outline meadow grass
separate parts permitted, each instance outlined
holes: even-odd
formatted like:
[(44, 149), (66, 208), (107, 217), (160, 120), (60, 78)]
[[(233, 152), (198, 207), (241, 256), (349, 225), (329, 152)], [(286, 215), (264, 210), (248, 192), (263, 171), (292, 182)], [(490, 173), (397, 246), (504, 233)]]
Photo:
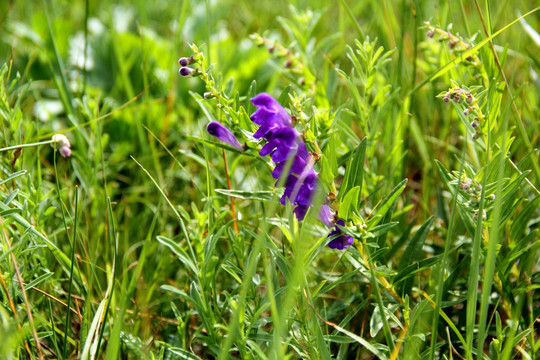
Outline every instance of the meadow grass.
[[(538, 150), (540, 123), (540, 10), (530, 1), (279, 1), (99, 1), (2, 1), (0, 12), (0, 359), (540, 359), (539, 318), (539, 283), (540, 166)], [(264, 142), (252, 137), (257, 128), (250, 119), (256, 108), (249, 100), (263, 91), (272, 95), (287, 110), (314, 160), (319, 190), (305, 219), (299, 222), (290, 203), (279, 203), (286, 181), (272, 179), (273, 161), (258, 154)], [(345, 251), (328, 248), (330, 228), (317, 219), (321, 204), (328, 203), (346, 226), (333, 229), (355, 240)], [(246, 148), (239, 149), (210, 137), (205, 128), (213, 120), (229, 127)], [(192, 76), (180, 76), (178, 58), (192, 56)], [(66, 154), (55, 134), (64, 134), (71, 142), (71, 157)]]

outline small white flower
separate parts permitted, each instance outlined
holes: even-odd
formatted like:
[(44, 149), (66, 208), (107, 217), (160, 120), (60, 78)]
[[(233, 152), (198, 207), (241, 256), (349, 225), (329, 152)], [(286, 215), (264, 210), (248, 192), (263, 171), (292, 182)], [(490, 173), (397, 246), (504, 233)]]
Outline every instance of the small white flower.
[(51, 143), (54, 149), (59, 151), (62, 157), (69, 157), (71, 154), (71, 145), (69, 141), (65, 135), (61, 134), (55, 134), (52, 138), (53, 143)]

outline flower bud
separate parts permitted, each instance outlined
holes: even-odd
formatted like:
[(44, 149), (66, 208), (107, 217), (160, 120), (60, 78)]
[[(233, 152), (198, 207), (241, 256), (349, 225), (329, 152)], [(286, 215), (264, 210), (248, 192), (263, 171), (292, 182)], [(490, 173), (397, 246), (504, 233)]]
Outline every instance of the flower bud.
[(53, 143), (51, 143), (51, 145), (54, 149), (59, 151), (62, 157), (69, 157), (71, 154), (71, 145), (69, 141), (65, 135), (61, 134), (55, 134), (52, 138)]
[(470, 187), (471, 183), (471, 179), (466, 177), (464, 180), (460, 181), (460, 184), (459, 184), (462, 189), (467, 191)]
[(179, 74), (184, 77), (187, 77), (193, 74), (194, 70), (188, 67), (183, 67), (179, 69)]
[(426, 35), (430, 38), (433, 38), (434, 34), (434, 31), (433, 30), (429, 30)]
[(194, 62), (194, 58), (192, 54), (192, 56), (188, 58), (187, 57), (183, 57), (178, 60), (178, 63), (183, 67), (185, 67), (193, 63)]
[[(482, 220), (486, 221), (485, 220), (487, 219), (487, 214), (485, 208), (482, 213)], [(474, 220), (477, 220), (478, 219), (479, 211), (480, 210), (475, 210), (473, 217)]]
[(219, 140), (224, 142), (234, 147), (239, 150), (243, 151), (244, 149), (242, 145), (238, 141), (232, 132), (220, 123), (216, 121), (211, 121), (207, 126), (207, 130), (209, 134), (215, 137)]
[(319, 216), (319, 220), (325, 225), (330, 227), (334, 226), (335, 217), (335, 213), (332, 211), (328, 205), (323, 205), (320, 207)]

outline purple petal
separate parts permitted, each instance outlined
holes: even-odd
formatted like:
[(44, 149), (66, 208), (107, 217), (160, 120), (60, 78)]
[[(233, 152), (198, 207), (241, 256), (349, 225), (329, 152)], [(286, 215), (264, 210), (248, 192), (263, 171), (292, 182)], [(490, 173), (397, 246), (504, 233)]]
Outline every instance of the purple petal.
[(301, 221), (304, 219), (307, 212), (309, 208), (309, 206), (306, 206), (298, 205), (293, 211), (295, 214), (298, 220)]
[(239, 150), (243, 150), (243, 148), (231, 131), (224, 126), (220, 123), (215, 121), (211, 121), (207, 126), (207, 130), (209, 134), (215, 137), (221, 141), (226, 143), (238, 149)]
[(71, 152), (70, 147), (66, 146), (59, 148), (59, 151), (62, 157), (69, 157), (71, 156)]
[(256, 106), (259, 109), (254, 113), (250, 117), (253, 122), (259, 125), (261, 125), (266, 122), (277, 122), (287, 126), (292, 127), (291, 121), (289, 116), (280, 104), (270, 95), (266, 93), (261, 93), (251, 99), (252, 104)]
[(336, 222), (335, 228), (328, 234), (327, 238), (335, 237), (328, 244), (329, 247), (335, 249), (344, 250), (354, 243), (354, 238), (348, 235), (343, 233), (342, 230), (336, 225), (345, 226), (344, 220), (340, 219)]
[(263, 146), (259, 152), (259, 155), (264, 156), (265, 156), (273, 152), (275, 148), (275, 146), (271, 141)]
[(315, 188), (312, 185), (304, 183), (300, 188), (296, 197), (294, 200), (295, 203), (299, 205), (305, 206), (309, 206), (313, 197)]
[(334, 226), (335, 213), (332, 211), (328, 205), (325, 204), (320, 207), (319, 214), (319, 220), (325, 225), (330, 227)]
[(258, 130), (254, 133), (254, 138), (258, 139), (263, 138), (266, 140), (270, 140), (273, 136), (274, 133), (285, 127), (284, 125), (277, 123), (268, 122), (261, 125)]

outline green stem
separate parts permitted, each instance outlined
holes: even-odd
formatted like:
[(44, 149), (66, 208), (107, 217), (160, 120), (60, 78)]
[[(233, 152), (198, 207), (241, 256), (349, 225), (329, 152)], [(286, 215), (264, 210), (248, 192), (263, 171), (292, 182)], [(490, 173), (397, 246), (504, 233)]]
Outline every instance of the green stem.
[(10, 147), (0, 148), (0, 152), (8, 151), (23, 148), (32, 147), (41, 145), (50, 144), (56, 142), (53, 140), (49, 140), (45, 141), (27, 144), (23, 144), (11, 146)]

